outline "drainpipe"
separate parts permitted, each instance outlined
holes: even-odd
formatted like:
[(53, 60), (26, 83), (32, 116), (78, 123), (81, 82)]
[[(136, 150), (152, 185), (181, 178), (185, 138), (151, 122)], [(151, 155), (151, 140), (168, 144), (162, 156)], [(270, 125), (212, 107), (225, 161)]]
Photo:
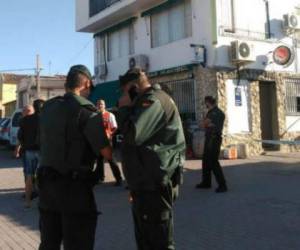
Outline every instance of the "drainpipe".
[(292, 37), (293, 43), (295, 56), (294, 58), (295, 72), (297, 73), (299, 72), (298, 67), (298, 41), (296, 37), (296, 34), (294, 34), (293, 39)]
[(271, 37), (271, 30), (270, 15), (269, 0), (264, 0), (265, 4), (266, 15), (267, 31), (267, 39), (270, 39)]

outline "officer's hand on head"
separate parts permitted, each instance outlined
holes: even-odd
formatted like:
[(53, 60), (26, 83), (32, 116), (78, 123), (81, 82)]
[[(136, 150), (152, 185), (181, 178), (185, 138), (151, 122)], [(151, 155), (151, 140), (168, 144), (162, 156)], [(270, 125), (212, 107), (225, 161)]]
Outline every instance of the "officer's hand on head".
[(132, 102), (128, 93), (124, 93), (124, 95), (120, 98), (118, 104), (119, 102), (119, 107), (130, 106), (131, 106)]
[(107, 160), (109, 161), (112, 160), (112, 148), (110, 146), (106, 146), (108, 147), (105, 147), (100, 150), (100, 154)]

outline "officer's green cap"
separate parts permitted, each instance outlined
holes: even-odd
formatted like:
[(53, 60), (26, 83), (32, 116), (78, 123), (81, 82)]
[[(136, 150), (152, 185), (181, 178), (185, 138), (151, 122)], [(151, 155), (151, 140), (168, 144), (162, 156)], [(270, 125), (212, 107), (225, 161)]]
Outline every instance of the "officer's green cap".
[(130, 69), (123, 75), (119, 76), (120, 85), (121, 87), (126, 85), (128, 83), (135, 80), (139, 79), (139, 76), (140, 78), (142, 72), (141, 68), (137, 67)]
[(71, 67), (68, 73), (68, 75), (70, 75), (76, 72), (81, 73), (87, 77), (92, 81), (92, 76), (89, 70), (86, 66), (82, 65), (75, 65)]

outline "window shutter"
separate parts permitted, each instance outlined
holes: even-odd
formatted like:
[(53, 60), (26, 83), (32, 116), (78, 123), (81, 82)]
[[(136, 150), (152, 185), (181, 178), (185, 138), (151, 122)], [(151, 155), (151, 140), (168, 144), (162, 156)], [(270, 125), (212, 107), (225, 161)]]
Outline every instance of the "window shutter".
[(168, 43), (169, 41), (168, 14), (168, 12), (161, 12), (161, 13), (154, 15), (151, 17), (152, 25), (152, 43), (153, 47), (157, 47)]
[(119, 33), (120, 32), (116, 31), (114, 32), (113, 32), (108, 35), (109, 51), (109, 61), (113, 60), (119, 57)]
[(191, 2), (190, 0), (188, 1), (186, 1), (184, 7), (185, 23), (185, 36), (188, 37), (192, 36), (192, 22), (193, 18)]
[(181, 4), (181, 5), (176, 6), (170, 10), (169, 15), (169, 28), (170, 26), (169, 33), (169, 41), (175, 41), (181, 39), (185, 37), (185, 18), (184, 5)]
[(151, 37), (152, 47), (156, 47), (164, 45), (168, 43), (188, 37), (192, 35), (192, 18), (191, 1), (187, 0), (175, 4), (170, 7), (169, 8), (151, 15)]
[(233, 24), (233, 15), (234, 13), (232, 12), (233, 8), (232, 4), (233, 4), (232, 0), (220, 0), (221, 18), (221, 25), (225, 27), (225, 29), (229, 30), (233, 30), (234, 29)]
[(129, 55), (129, 28), (127, 27), (119, 31), (120, 34), (119, 39), (119, 48), (120, 50), (119, 57), (123, 57), (124, 56)]

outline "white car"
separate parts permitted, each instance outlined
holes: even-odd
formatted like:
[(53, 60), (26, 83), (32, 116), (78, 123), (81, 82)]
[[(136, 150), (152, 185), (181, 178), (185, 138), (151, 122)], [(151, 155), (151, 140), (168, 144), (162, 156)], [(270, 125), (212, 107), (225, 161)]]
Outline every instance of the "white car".
[(12, 146), (16, 146), (18, 141), (17, 139), (17, 135), (19, 128), (19, 124), (20, 120), (22, 117), (22, 109), (16, 109), (11, 118), (9, 125), (9, 144)]
[(1, 141), (7, 143), (5, 142), (9, 142), (9, 131), (10, 133), (9, 128), (10, 118), (5, 118), (7, 119), (2, 120), (0, 124), (0, 139)]

